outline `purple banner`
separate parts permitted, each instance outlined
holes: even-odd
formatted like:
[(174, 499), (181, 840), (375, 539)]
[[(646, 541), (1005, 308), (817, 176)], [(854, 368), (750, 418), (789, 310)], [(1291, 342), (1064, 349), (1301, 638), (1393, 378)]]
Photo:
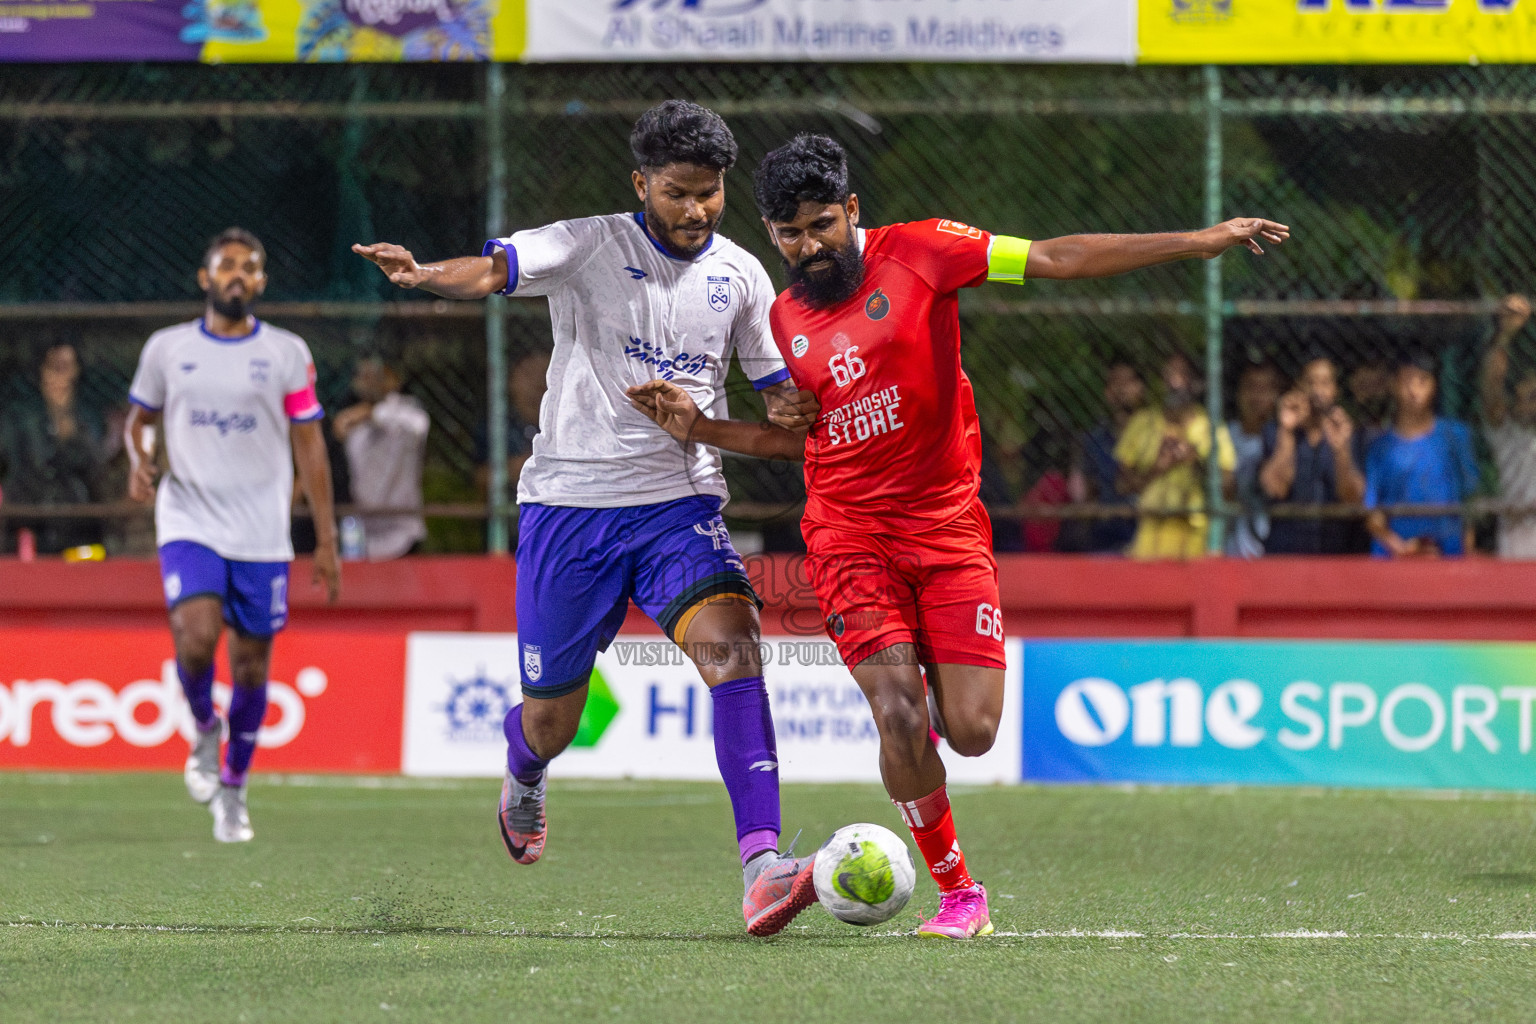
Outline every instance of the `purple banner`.
[(53, 61), (132, 60), (199, 61), (201, 41), (183, 41), (188, 0), (16, 0), (0, 0), (0, 61)]

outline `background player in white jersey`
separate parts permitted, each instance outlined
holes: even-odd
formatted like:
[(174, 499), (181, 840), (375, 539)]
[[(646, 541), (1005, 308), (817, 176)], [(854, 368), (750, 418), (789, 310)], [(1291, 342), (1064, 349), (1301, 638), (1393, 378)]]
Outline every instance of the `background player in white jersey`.
[(815, 898), (808, 858), (777, 854), (780, 823), (776, 745), (759, 655), (759, 604), (719, 513), (727, 494), (718, 452), (704, 446), (682, 446), (629, 404), (625, 388), (659, 377), (683, 387), (710, 415), (726, 415), (724, 385), (732, 353), (782, 421), (795, 423), (795, 390), (771, 337), (767, 316), (775, 291), (757, 259), (714, 231), (724, 209), (724, 177), (738, 156), (736, 143), (719, 115), (685, 101), (668, 101), (642, 114), (629, 139), (637, 167), (631, 179), (644, 211), (564, 221), (487, 242), (481, 255), (422, 265), (397, 244), (353, 246), (401, 287), (420, 287), (456, 300), (499, 294), (549, 297), (555, 344), (533, 452), (520, 475), (517, 609), (524, 701), (507, 715), (508, 766), (498, 815), (503, 841), (517, 863), (536, 862), (546, 841), (545, 769), (576, 735), (595, 658), (621, 627), (631, 598), (691, 657), (711, 690), (716, 758), (732, 802), (746, 891), (742, 908), (751, 934), (774, 934)]
[[(286, 625), (291, 502), (295, 462), (314, 516), (317, 540), (313, 578), (336, 601), (340, 583), (330, 475), (310, 352), (301, 337), (257, 320), (250, 307), (266, 288), (265, 249), (252, 233), (233, 227), (212, 240), (197, 277), (208, 299), (203, 318), (157, 331), (145, 344), (129, 393), (133, 406), (125, 430), (131, 469), (129, 492), (134, 501), (156, 500), (156, 534), (178, 672), (196, 726), (184, 776), (191, 797), (210, 806), (217, 840), (238, 843), (253, 838), (246, 803), (246, 779), (267, 702), (267, 677), (273, 636)], [(228, 710), (229, 740), (222, 770), (219, 761), (221, 725), (212, 697), (215, 650), (224, 623), (231, 627), (228, 652), (233, 691)], [(153, 426), (161, 426), (170, 471), (156, 489)]]

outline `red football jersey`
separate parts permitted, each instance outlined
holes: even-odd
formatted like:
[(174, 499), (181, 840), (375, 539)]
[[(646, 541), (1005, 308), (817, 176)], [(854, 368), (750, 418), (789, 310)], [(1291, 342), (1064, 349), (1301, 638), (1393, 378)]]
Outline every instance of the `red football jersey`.
[(773, 336), (799, 387), (815, 393), (822, 409), (806, 445), (807, 519), (818, 524), (861, 523), (907, 531), (954, 519), (977, 498), (982, 443), (971, 384), (961, 367), (957, 289), (986, 281), (991, 235), (951, 220), (929, 220), (868, 230), (863, 233), (864, 280), (857, 294), (832, 307), (816, 308), (795, 299), (789, 290), (779, 295), (770, 311)]

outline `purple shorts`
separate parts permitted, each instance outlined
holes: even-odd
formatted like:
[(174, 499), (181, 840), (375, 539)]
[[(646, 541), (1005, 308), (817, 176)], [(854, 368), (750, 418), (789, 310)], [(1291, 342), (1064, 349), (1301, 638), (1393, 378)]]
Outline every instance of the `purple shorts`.
[(193, 597), (210, 596), (220, 599), (224, 621), (242, 635), (259, 638), (272, 637), (286, 625), (289, 563), (285, 562), (250, 562), (225, 559), (210, 548), (192, 541), (171, 541), (159, 547), (162, 580), (168, 610)]
[(572, 692), (589, 681), (598, 651), (607, 649), (624, 621), (631, 600), (677, 642), (682, 641), (693, 612), (707, 602), (727, 596), (749, 600), (761, 607), (723, 522), (718, 498), (699, 496), (642, 506), (596, 509), (522, 504), (517, 552), (517, 620), (523, 693), (528, 697), (553, 698)]

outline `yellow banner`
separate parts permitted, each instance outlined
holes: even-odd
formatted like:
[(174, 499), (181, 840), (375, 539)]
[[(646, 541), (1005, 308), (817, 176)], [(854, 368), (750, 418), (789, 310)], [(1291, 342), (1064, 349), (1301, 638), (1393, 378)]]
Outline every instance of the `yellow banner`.
[(523, 55), (525, 35), (524, 0), (194, 0), (186, 9), (198, 16), (191, 31), (202, 43), (201, 59), (208, 63), (281, 62), (517, 61)]
[(1139, 0), (1139, 60), (1144, 63), (1510, 63), (1536, 61), (1536, 0)]

